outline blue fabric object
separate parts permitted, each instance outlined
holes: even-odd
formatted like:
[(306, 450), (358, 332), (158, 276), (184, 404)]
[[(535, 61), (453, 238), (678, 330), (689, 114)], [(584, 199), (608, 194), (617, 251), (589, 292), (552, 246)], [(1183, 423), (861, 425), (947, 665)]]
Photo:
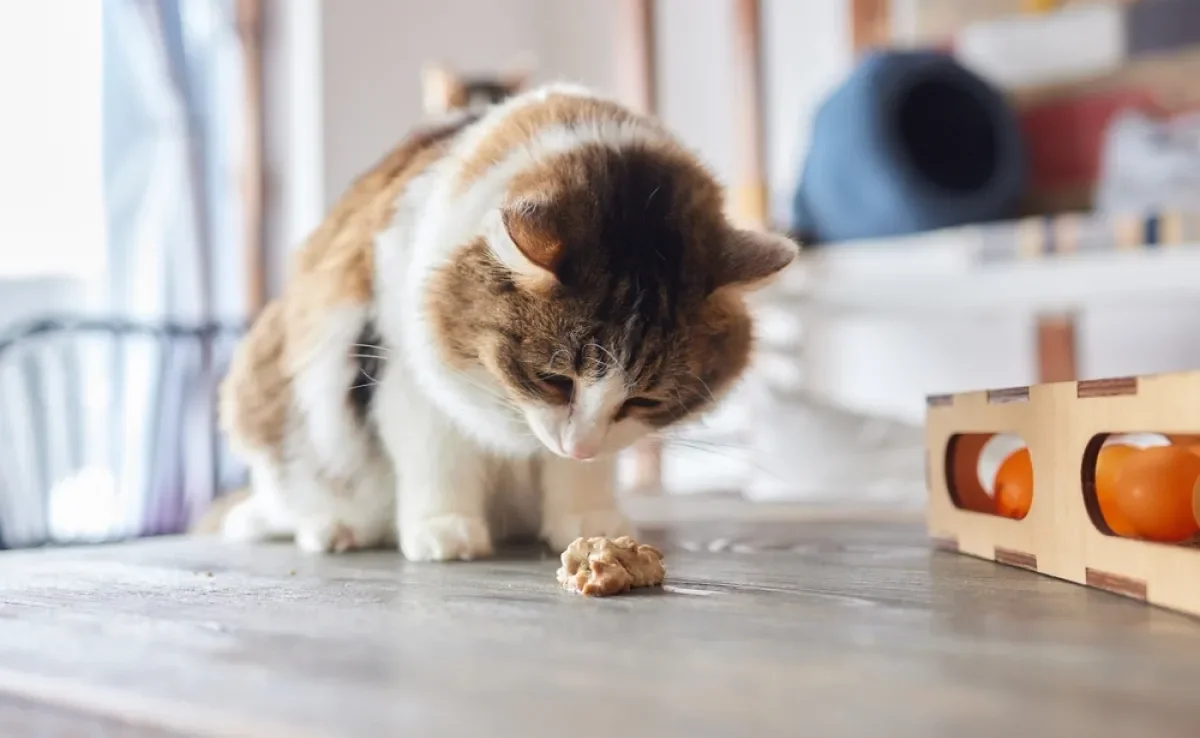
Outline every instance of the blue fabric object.
[(1002, 219), (1014, 215), (1026, 185), (1027, 170), (1024, 146), (1015, 116), (1000, 92), (944, 54), (925, 51), (888, 51), (869, 54), (842, 85), (823, 103), (814, 120), (811, 146), (793, 204), (793, 231), (819, 243), (905, 234), (969, 223)]

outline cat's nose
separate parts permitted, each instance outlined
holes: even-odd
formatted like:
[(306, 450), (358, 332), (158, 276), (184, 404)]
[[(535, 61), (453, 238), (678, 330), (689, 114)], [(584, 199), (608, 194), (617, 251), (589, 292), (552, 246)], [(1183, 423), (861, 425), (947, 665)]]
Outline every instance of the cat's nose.
[(595, 444), (583, 443), (569, 443), (565, 449), (567, 453), (572, 459), (584, 461), (593, 459), (596, 455), (597, 449)]

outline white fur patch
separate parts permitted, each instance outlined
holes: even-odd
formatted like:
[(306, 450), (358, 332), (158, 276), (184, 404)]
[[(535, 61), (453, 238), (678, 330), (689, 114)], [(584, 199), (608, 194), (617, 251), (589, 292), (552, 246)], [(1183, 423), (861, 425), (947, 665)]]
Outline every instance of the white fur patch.
[(368, 318), (369, 306), (345, 306), (331, 311), (323, 317), (318, 339), (309, 349), (299, 366), (295, 368), (295, 400), (305, 419), (313, 452), (329, 475), (343, 478), (354, 474), (363, 465), (365, 438), (364, 430), (348, 399), (348, 390), (355, 385), (373, 383), (377, 378), (362, 376), (354, 355), (357, 351), (355, 345)]
[(618, 421), (614, 418), (629, 395), (622, 376), (618, 373), (610, 373), (597, 382), (577, 384), (570, 406), (530, 405), (525, 408), (526, 418), (538, 439), (554, 454), (561, 457), (584, 461), (615, 453), (627, 447), (652, 430), (636, 419), (626, 418)]

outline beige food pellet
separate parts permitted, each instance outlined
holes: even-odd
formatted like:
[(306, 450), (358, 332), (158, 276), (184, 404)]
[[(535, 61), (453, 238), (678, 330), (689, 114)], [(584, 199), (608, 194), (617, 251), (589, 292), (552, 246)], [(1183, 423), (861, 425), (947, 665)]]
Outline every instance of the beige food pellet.
[(603, 537), (577, 538), (561, 555), (561, 566), (557, 572), (557, 579), (564, 588), (587, 596), (608, 596), (622, 593), (634, 588), (662, 585), (664, 577), (663, 554), (654, 547), (638, 543), (626, 535), (615, 540)]

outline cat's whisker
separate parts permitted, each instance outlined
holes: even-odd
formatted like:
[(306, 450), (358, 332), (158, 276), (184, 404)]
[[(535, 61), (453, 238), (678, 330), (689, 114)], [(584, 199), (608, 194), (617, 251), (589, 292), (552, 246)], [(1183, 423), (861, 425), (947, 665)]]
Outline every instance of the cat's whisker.
[(379, 380), (375, 377), (374, 377), (365, 370), (365, 368), (359, 367), (359, 373), (368, 380), (368, 384), (360, 385), (351, 389), (369, 386), (379, 385)]
[(559, 356), (565, 354), (570, 364), (570, 352), (567, 348), (563, 347), (554, 352), (547, 363), (549, 367), (553, 368)]
[(708, 401), (714, 403), (717, 401), (714, 393), (707, 383), (699, 376), (692, 371), (688, 370), (686, 373), (700, 383), (707, 393)]
[(764, 474), (779, 482), (786, 482), (787, 480), (777, 473), (763, 466), (744, 455), (737, 455), (701, 445), (692, 444), (686, 441), (675, 441), (672, 445), (677, 448), (682, 448), (694, 451), (707, 452), (738, 463), (743, 464), (753, 470)]
[(363, 349), (380, 351), (385, 353), (390, 352), (389, 348), (381, 345), (358, 343), (351, 343), (350, 347)]
[(689, 413), (687, 404), (684, 401), (680, 389), (677, 387), (671, 392), (670, 397), (679, 407), (679, 412), (672, 412), (672, 424), (686, 418)]
[(467, 384), (489, 395), (495, 399), (499, 400), (514, 407), (510, 398), (501, 391), (487, 386), (469, 375), (465, 372), (456, 368), (451, 367), (447, 367), (458, 377)]

